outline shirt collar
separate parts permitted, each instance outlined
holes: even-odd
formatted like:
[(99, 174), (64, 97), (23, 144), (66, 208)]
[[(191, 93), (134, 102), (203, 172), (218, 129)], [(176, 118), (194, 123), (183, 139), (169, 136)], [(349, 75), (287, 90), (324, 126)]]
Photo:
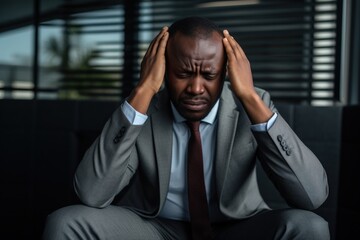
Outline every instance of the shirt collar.
[[(206, 117), (201, 120), (201, 122), (204, 122), (209, 124), (213, 124), (216, 118), (219, 106), (219, 99), (218, 99), (211, 110)], [(174, 118), (175, 122), (180, 123), (180, 122), (184, 122), (187, 120), (183, 117), (182, 117), (175, 107), (171, 101), (172, 114), (173, 113)]]

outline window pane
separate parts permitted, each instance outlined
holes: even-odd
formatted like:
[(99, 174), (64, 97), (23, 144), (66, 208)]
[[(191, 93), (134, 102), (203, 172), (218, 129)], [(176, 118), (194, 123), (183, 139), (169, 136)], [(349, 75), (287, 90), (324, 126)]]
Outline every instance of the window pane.
[[(0, 57), (0, 97), (14, 97), (29, 98), (35, 95), (30, 90), (37, 86), (37, 97), (49, 99), (118, 99), (127, 95), (139, 79), (140, 63), (151, 40), (164, 25), (169, 25), (176, 19), (192, 15), (203, 16), (215, 21), (222, 28), (228, 29), (241, 45), (251, 63), (255, 85), (267, 89), (276, 101), (310, 104), (325, 103), (330, 105), (337, 101), (339, 81), (339, 43), (341, 28), (336, 24), (340, 22), (339, 0), (250, 0), (214, 1), (194, 0), (174, 1), (166, 0), (162, 1), (144, 0), (137, 1), (89, 0), (41, 0), (38, 51), (34, 57), (32, 49), (34, 36), (32, 28), (31, 8), (27, 9), (25, 19), (11, 25), (1, 25), (4, 32), (0, 34), (1, 47), (5, 46), (5, 50)], [(38, 65), (30, 63), (37, 55), (39, 66), (37, 74), (33, 74), (31, 66)], [(12, 64), (8, 61), (10, 51), (16, 51), (12, 55)], [(24, 42), (16, 43), (16, 38)], [(38, 79), (31, 79), (37, 75)], [(9, 31), (16, 28), (20, 30)]]
[(34, 33), (32, 25), (14, 30), (0, 33), (0, 44), (1, 48), (0, 61), (0, 98), (9, 98), (26, 99), (33, 98), (33, 92), (32, 90), (33, 86), (32, 75), (33, 53), (33, 37)]
[(123, 8), (118, 4), (98, 10), (87, 10), (85, 5), (81, 12), (72, 13), (69, 6), (69, 15), (60, 19), (56, 19), (41, 23), (40, 30), (40, 55), (39, 98), (66, 99), (114, 99), (119, 100), (121, 88), (121, 70), (123, 63)]
[[(251, 63), (255, 85), (264, 88), (270, 92), (274, 100), (315, 105), (318, 103), (332, 105), (336, 100), (336, 76), (338, 36), (340, 26), (337, 26), (338, 20), (338, 2), (334, 0), (258, 0), (244, 1), (240, 0), (224, 1), (157, 1), (143, 0), (139, 5), (140, 12), (139, 25), (140, 31), (154, 35), (162, 26), (170, 24), (177, 18), (193, 15), (206, 17), (214, 21), (223, 29), (228, 29), (241, 45)], [(146, 38), (140, 38), (139, 47), (139, 62), (149, 43)], [(323, 82), (327, 85), (312, 84), (317, 82)]]

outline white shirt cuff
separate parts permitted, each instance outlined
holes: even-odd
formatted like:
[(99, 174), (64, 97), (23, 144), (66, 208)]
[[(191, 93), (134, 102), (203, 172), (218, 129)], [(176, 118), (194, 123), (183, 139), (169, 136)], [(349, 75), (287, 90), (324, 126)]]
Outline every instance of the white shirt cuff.
[(268, 122), (262, 123), (251, 125), (251, 129), (256, 132), (265, 132), (269, 130), (271, 128), (275, 121), (277, 117), (277, 113), (272, 114), (274, 115), (267, 121)]
[(143, 125), (147, 119), (149, 117), (137, 111), (126, 101), (123, 101), (125, 102), (121, 105), (121, 109), (128, 120), (132, 125)]

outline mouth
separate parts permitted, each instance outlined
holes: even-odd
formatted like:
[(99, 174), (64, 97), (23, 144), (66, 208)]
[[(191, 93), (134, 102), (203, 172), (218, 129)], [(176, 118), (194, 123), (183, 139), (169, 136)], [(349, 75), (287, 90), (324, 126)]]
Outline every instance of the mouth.
[(205, 110), (208, 106), (208, 102), (206, 100), (200, 99), (186, 99), (182, 101), (181, 104), (183, 107), (184, 108), (189, 111), (197, 112)]

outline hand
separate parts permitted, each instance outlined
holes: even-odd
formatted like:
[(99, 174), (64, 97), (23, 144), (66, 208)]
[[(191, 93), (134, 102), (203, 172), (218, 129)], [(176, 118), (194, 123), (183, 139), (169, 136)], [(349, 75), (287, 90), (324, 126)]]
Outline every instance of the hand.
[(227, 69), (230, 80), (231, 86), (234, 93), (242, 103), (252, 123), (254, 124), (267, 122), (269, 120), (273, 113), (257, 94), (254, 87), (251, 68), (250, 63), (247, 58), (242, 48), (230, 34), (227, 30), (223, 30), (224, 36), (223, 42), (228, 59), (228, 64)]
[(165, 50), (169, 35), (168, 31), (168, 27), (164, 27), (160, 32), (153, 40), (150, 44), (144, 57), (141, 64), (140, 80), (138, 84), (132, 92), (128, 98), (128, 101), (131, 106), (139, 112), (146, 114), (151, 101), (153, 97), (159, 90), (164, 80), (165, 70), (166, 65), (165, 62)]
[(159, 34), (154, 38), (149, 46), (141, 64), (140, 79), (139, 85), (143, 85), (147, 88), (152, 90), (154, 94), (158, 92), (163, 82), (165, 73), (165, 51), (168, 38), (169, 35), (167, 31), (169, 27), (163, 27)]
[(228, 67), (227, 65), (228, 74), (231, 83), (232, 89), (236, 96), (241, 100), (246, 97), (250, 95), (255, 93), (254, 88), (252, 74), (250, 64), (243, 50), (236, 40), (231, 36), (227, 30), (223, 30), (224, 36), (223, 42), (228, 59)]

